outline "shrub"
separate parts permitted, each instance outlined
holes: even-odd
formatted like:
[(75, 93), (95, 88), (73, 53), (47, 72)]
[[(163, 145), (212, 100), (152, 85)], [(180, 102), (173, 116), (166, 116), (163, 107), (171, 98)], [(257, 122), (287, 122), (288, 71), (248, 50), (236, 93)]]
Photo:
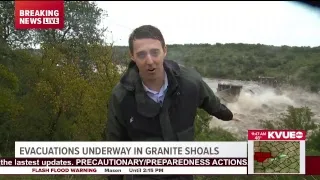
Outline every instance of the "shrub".
[(296, 108), (292, 106), (288, 106), (286, 113), (282, 113), (280, 117), (279, 116), (279, 121), (269, 121), (271, 120), (265, 121), (260, 121), (263, 128), (268, 129), (290, 129), (295, 130), (297, 129), (304, 130), (308, 131), (316, 129), (317, 127), (314, 122), (312, 118), (313, 118), (314, 114), (308, 107), (304, 107)]
[(219, 127), (211, 128), (210, 127), (210, 122), (212, 118), (208, 113), (201, 109), (199, 109), (195, 121), (195, 137), (196, 141), (238, 141), (239, 139), (234, 135), (230, 132)]

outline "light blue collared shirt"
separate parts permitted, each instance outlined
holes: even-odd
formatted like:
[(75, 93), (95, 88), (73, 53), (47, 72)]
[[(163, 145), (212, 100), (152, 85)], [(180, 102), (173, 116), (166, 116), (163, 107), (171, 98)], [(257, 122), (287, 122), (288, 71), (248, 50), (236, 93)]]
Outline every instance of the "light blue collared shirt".
[(156, 102), (162, 104), (164, 100), (165, 94), (167, 90), (168, 84), (168, 80), (166, 72), (165, 73), (165, 80), (164, 84), (161, 88), (159, 92), (154, 91), (150, 89), (142, 83), (144, 88), (147, 93), (148, 96)]

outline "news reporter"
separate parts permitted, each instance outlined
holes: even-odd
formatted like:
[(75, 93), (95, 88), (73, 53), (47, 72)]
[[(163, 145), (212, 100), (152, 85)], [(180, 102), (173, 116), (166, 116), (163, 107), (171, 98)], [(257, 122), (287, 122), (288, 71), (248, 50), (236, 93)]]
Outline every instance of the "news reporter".
[[(128, 66), (127, 70), (119, 82), (113, 90), (108, 109), (107, 132), (107, 140), (112, 141), (194, 141), (194, 122), (197, 111), (197, 108), (201, 108), (210, 114), (224, 121), (229, 121), (233, 120), (233, 114), (215, 95), (210, 87), (205, 83), (200, 75), (195, 71), (179, 65), (173, 61), (165, 59), (167, 52), (167, 48), (162, 33), (156, 27), (149, 25), (145, 25), (135, 29), (129, 37), (129, 48), (132, 59)], [(126, 179), (152, 179), (152, 177), (129, 175)], [(180, 176), (157, 176), (157, 178), (170, 179), (175, 179)], [(182, 179), (191, 180), (194, 176), (181, 176)], [(111, 179), (123, 178), (118, 176)]]

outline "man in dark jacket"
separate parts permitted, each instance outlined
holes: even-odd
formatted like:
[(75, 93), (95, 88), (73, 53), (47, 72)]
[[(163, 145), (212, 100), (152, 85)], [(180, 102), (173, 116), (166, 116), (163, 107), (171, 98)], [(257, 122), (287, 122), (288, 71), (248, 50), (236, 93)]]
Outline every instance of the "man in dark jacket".
[[(214, 94), (210, 87), (203, 81), (201, 76), (195, 71), (179, 65), (173, 61), (165, 60), (167, 49), (164, 39), (160, 30), (153, 26), (149, 25), (144, 25), (134, 30), (130, 36), (129, 41), (129, 47), (132, 61), (130, 62), (127, 70), (120, 81), (113, 90), (108, 109), (107, 134), (108, 141), (194, 141), (194, 124), (197, 108), (201, 108), (219, 119), (226, 121), (233, 120), (233, 113), (224, 105), (220, 103), (220, 101)], [(155, 179), (193, 179), (193, 176), (130, 176), (125, 179), (144, 180)], [(122, 176), (110, 176), (111, 179), (122, 179)]]

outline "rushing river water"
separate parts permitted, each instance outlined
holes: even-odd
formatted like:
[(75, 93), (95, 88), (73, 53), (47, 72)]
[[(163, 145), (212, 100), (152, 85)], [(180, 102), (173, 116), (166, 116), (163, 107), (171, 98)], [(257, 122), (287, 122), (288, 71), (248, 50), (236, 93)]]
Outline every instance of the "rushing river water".
[[(308, 106), (312, 111), (315, 114), (314, 119), (317, 123), (320, 123), (320, 93), (310, 93), (298, 88), (293, 87), (284, 89), (282, 89), (282, 95), (275, 94), (275, 89), (271, 88), (261, 87), (258, 83), (254, 82), (231, 80), (222, 80), (203, 78), (212, 89), (216, 93), (219, 82), (230, 83), (236, 85), (242, 85), (243, 87), (239, 97), (238, 101), (234, 103), (226, 103), (227, 107), (231, 109), (234, 114), (234, 117), (240, 120), (240, 122), (224, 122), (213, 117), (211, 124), (211, 127), (216, 127), (218, 126), (228, 130), (241, 136), (247, 136), (247, 129), (259, 129), (261, 128), (259, 120), (274, 120), (278, 119), (279, 115), (287, 110), (287, 107), (290, 105), (297, 107)], [(127, 67), (118, 66), (118, 67), (122, 73)]]
[(273, 88), (268, 88), (259, 86), (257, 82), (250, 82), (230, 80), (221, 80), (203, 78), (213, 90), (215, 93), (219, 82), (223, 82), (238, 85), (242, 85), (243, 87), (239, 97), (238, 101), (234, 103), (226, 103), (227, 107), (231, 109), (234, 113), (234, 117), (240, 120), (240, 122), (224, 122), (213, 117), (211, 124), (212, 127), (220, 126), (221, 127), (239, 135), (240, 136), (246, 136), (247, 130), (250, 129), (257, 129), (261, 128), (259, 120), (273, 120), (277, 119), (281, 113), (285, 112), (288, 106), (291, 105), (295, 107), (308, 106), (315, 114), (314, 118), (319, 124), (320, 120), (320, 94), (313, 93), (309, 93), (300, 89), (296, 88), (292, 88), (282, 89), (282, 95), (278, 95)]

